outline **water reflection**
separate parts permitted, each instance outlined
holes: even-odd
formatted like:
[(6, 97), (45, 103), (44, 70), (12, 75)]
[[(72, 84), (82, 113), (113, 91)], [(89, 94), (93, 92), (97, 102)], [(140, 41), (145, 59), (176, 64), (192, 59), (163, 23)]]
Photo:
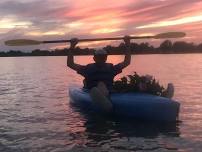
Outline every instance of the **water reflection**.
[[(179, 137), (180, 135), (179, 127), (179, 123), (160, 123), (156, 122), (140, 121), (128, 119), (124, 118), (125, 119), (121, 119), (118, 117), (112, 116), (108, 116), (95, 113), (94, 111), (90, 111), (86, 109), (82, 109), (72, 104), (69, 105), (81, 116), (83, 121), (79, 121), (80, 125), (76, 126), (71, 130), (73, 136), (76, 137), (77, 135), (77, 143), (78, 143), (92, 147), (98, 147), (103, 146), (103, 144), (116, 142), (123, 138), (125, 142), (126, 141), (136, 138), (151, 139), (158, 143), (155, 139), (159, 137), (160, 135), (164, 135), (168, 137)], [(85, 140), (82, 138), (78, 138), (78, 136), (83, 136), (81, 135), (85, 134)], [(79, 127), (78, 126), (82, 126), (82, 129)], [(123, 146), (127, 149), (126, 145)], [(74, 123), (78, 124), (78, 121)]]
[[(1, 121), (0, 126), (0, 151), (29, 151), (75, 151), (171, 151), (201, 151), (202, 131), (201, 127), (202, 125), (202, 97), (201, 93), (202, 89), (202, 55), (196, 54), (188, 55), (143, 55), (133, 56), (132, 62), (130, 66), (124, 70), (122, 74), (116, 77), (117, 78), (135, 71), (141, 74), (149, 74), (153, 75), (165, 85), (169, 82), (175, 83), (175, 94), (174, 99), (181, 102), (180, 119), (183, 123), (169, 124), (161, 124), (150, 122), (134, 121), (99, 115), (88, 110), (87, 112), (69, 104), (69, 98), (67, 92), (67, 88), (71, 85), (81, 85), (82, 79), (77, 73), (66, 67), (66, 57), (40, 57), (18, 58), (1, 58), (0, 63), (0, 117)], [(76, 57), (77, 63), (86, 64), (92, 61), (92, 57)], [(108, 60), (116, 64), (123, 60), (123, 56), (112, 56)]]

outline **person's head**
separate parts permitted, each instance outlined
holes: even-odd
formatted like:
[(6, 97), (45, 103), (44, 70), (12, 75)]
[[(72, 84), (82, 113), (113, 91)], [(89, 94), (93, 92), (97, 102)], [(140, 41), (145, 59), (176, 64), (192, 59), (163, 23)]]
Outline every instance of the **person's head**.
[(93, 58), (95, 62), (95, 63), (100, 64), (105, 63), (107, 59), (107, 52), (104, 50), (96, 50), (94, 53), (94, 57)]

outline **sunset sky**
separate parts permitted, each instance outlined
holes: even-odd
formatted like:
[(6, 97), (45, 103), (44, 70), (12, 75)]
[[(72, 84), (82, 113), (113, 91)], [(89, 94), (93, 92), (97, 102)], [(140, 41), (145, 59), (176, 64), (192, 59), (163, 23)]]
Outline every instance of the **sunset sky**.
[[(9, 39), (24, 38), (39, 40), (69, 39), (74, 37), (83, 38), (110, 37), (128, 35), (150, 35), (170, 31), (183, 31), (187, 33), (187, 37), (179, 40), (189, 41), (188, 42), (202, 43), (202, 0), (42, 0), (0, 0), (0, 51), (6, 51), (12, 49), (24, 50), (41, 49), (48, 49), (63, 48), (67, 46), (65, 44), (32, 46), (28, 47), (8, 47), (3, 44), (4, 41)], [(81, 46), (86, 47), (99, 47), (112, 43), (121, 43), (120, 42), (108, 42), (82, 43)], [(143, 40), (151, 43), (152, 44), (157, 45), (163, 40)]]

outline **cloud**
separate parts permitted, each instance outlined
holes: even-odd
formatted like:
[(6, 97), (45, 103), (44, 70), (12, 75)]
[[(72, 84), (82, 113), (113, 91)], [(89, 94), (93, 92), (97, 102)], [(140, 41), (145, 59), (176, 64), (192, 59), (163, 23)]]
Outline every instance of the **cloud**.
[(202, 20), (202, 13), (201, 15), (195, 16), (191, 16), (183, 18), (182, 18), (175, 20), (166, 21), (162, 21), (155, 23), (142, 26), (136, 27), (139, 28), (155, 28), (167, 26), (171, 26), (184, 24), (196, 22), (201, 22)]
[[(200, 28), (202, 20), (202, 4), (201, 0), (155, 0), (119, 0), (121, 1), (113, 0), (108, 1), (106, 0), (79, 0), (75, 1), (71, 0), (47, 0), (43, 1), (39, 0), (0, 0), (0, 37), (1, 41), (6, 39), (25, 38), (46, 40), (57, 39), (65, 39), (73, 37), (85, 38), (102, 37), (108, 37), (119, 36), (128, 34), (135, 35), (140, 35), (146, 33), (151, 33), (156, 34), (162, 32), (183, 30), (188, 32), (190, 37), (195, 37), (197, 31), (201, 31)], [(12, 48), (1, 45), (0, 50), (10, 49)], [(198, 33), (197, 35), (198, 39), (193, 39), (194, 41), (199, 42), (201, 37)], [(103, 43), (97, 43), (97, 45), (103, 45)]]

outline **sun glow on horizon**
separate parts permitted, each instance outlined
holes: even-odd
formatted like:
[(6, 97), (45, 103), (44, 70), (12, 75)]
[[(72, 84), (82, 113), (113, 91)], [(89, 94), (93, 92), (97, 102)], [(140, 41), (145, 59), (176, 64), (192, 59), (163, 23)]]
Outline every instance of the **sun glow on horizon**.
[(137, 27), (135, 27), (139, 29), (150, 28), (155, 28), (160, 27), (171, 26), (184, 24), (198, 22), (202, 21), (202, 15), (196, 15), (198, 16), (193, 16), (181, 18), (176, 20), (165, 21), (161, 21), (156, 23), (145, 25)]
[[(83, 38), (117, 37), (126, 35), (137, 36), (149, 36), (169, 31), (183, 31), (189, 36), (189, 40), (200, 44), (202, 37), (202, 4), (201, 0), (188, 1), (180, 0), (153, 0), (155, 1), (147, 0), (142, 1), (134, 0), (126, 0), (122, 1), (112, 0), (108, 1), (80, 0), (75, 1), (71, 0), (63, 0), (55, 1), (51, 0), (41, 1), (39, 6), (37, 0), (11, 0), (13, 1), (4, 0), (0, 2), (0, 37), (2, 42), (8, 39), (25, 38), (45, 40), (70, 39), (76, 37), (80, 39)], [(108, 42), (96, 43), (92, 43), (80, 44), (87, 47), (99, 47), (108, 44)], [(3, 45), (2, 44), (1, 49), (6, 50), (15, 49), (10, 47)], [(149, 39), (150, 42), (155, 41), (155, 45), (159, 44), (161, 40), (155, 40)], [(138, 42), (144, 42), (148, 40), (143, 39), (134, 41)], [(59, 46), (58, 44), (54, 44), (49, 47)], [(114, 42), (110, 42), (112, 46)], [(39, 48), (43, 48), (43, 46), (39, 46)]]
[(28, 28), (31, 24), (32, 26), (32, 23), (28, 21), (17, 21), (12, 19), (6, 18), (8, 19), (5, 19), (4, 18), (0, 20), (0, 29), (12, 29), (17, 27), (26, 28)]
[(32, 32), (27, 32), (26, 35), (31, 36), (43, 36), (56, 35), (65, 35), (65, 33), (60, 31), (50, 31), (46, 32), (36, 31), (30, 31)]
[(97, 29), (92, 31), (91, 34), (99, 34), (112, 33), (117, 32), (125, 29), (117, 28), (100, 28), (102, 29)]

